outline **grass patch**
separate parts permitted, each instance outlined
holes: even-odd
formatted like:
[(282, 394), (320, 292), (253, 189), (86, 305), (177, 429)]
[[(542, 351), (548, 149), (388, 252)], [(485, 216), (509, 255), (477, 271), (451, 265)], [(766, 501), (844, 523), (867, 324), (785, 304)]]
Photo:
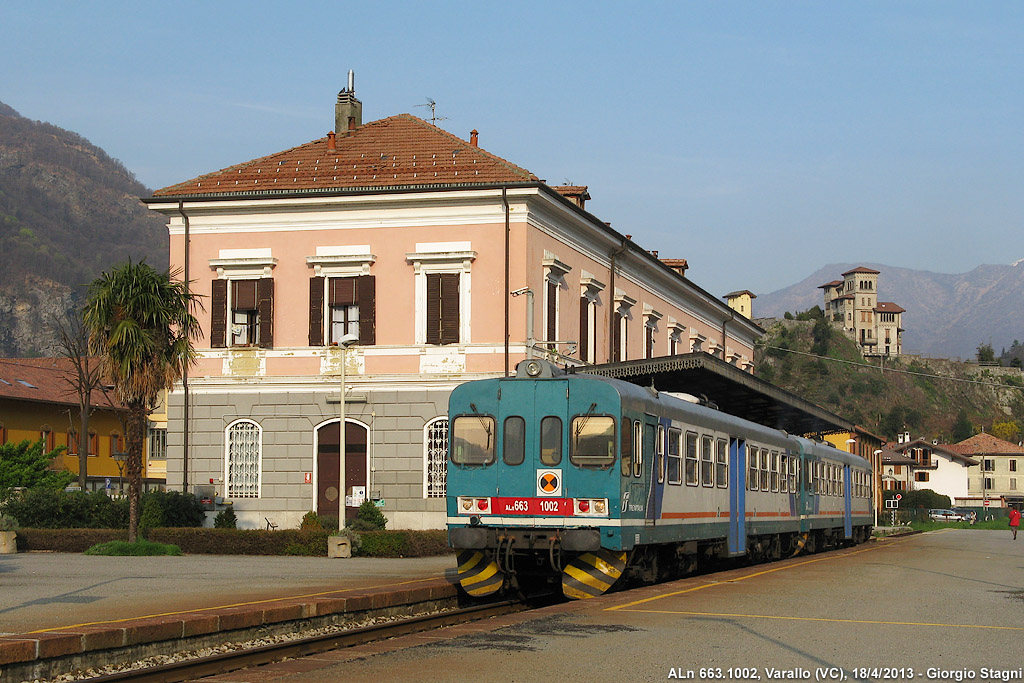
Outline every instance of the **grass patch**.
[(177, 545), (153, 542), (145, 540), (140, 540), (134, 543), (129, 543), (125, 541), (113, 541), (97, 544), (84, 551), (85, 555), (112, 556), (159, 556), (170, 555), (179, 556), (183, 553)]
[(915, 521), (911, 523), (911, 528), (917, 531), (930, 531), (947, 528), (994, 530), (1009, 531), (1008, 520), (1004, 517), (987, 520), (979, 520), (973, 525), (967, 522)]

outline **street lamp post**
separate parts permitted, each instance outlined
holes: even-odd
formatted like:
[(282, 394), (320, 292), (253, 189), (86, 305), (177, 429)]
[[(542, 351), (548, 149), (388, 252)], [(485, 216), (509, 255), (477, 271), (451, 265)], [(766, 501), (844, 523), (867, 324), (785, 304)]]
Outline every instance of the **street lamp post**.
[(339, 524), (343, 527), (346, 523), (347, 508), (346, 497), (347, 493), (346, 476), (346, 438), (345, 421), (346, 417), (345, 392), (345, 365), (347, 349), (358, 341), (358, 336), (354, 334), (345, 334), (336, 342), (340, 349), (340, 389), (339, 412), (339, 462), (340, 470), (339, 475), (340, 499)]
[[(883, 451), (877, 448), (873, 453), (875, 459), (875, 463), (872, 463), (872, 484), (873, 496), (874, 518), (874, 526), (878, 527), (878, 516), (879, 490), (881, 481), (880, 476), (880, 456)], [(879, 479), (875, 478), (876, 465), (879, 472)]]

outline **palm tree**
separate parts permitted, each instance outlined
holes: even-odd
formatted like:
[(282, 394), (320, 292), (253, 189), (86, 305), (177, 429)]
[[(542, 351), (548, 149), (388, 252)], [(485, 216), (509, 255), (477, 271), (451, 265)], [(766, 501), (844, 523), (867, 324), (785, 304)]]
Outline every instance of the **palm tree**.
[(100, 357), (105, 376), (112, 382), (120, 400), (127, 407), (128, 415), (125, 426), (127, 451), (126, 472), (129, 479), (129, 542), (136, 542), (140, 509), (142, 460), (147, 415), (155, 406), (162, 391), (170, 388), (196, 358), (192, 342), (199, 334), (199, 322), (192, 312), (198, 297), (190, 292), (185, 282), (175, 279), (178, 273), (160, 273), (142, 261), (136, 264), (129, 261), (103, 274), (90, 284), (82, 319), (89, 333), (90, 351)]

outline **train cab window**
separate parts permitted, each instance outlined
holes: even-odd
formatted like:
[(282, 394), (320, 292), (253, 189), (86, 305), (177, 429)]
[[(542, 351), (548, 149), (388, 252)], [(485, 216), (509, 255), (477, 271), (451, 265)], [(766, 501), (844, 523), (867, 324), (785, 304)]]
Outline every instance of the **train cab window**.
[(727, 488), (729, 475), (728, 472), (728, 443), (726, 439), (718, 439), (716, 442), (716, 480), (718, 488)]
[(709, 487), (714, 486), (714, 454), (713, 450), (714, 446), (713, 438), (708, 435), (701, 435), (701, 480), (702, 486)]
[(630, 476), (632, 464), (631, 462), (632, 448), (632, 421), (628, 418), (622, 418), (620, 454), (621, 453), (620, 469), (622, 476)]
[(572, 419), (570, 446), (570, 461), (576, 466), (606, 468), (614, 464), (616, 439), (614, 418), (605, 416), (594, 416), (589, 414), (579, 415)]
[(664, 443), (665, 437), (665, 429), (663, 425), (659, 425), (657, 429), (657, 435), (655, 448), (656, 458), (657, 479), (658, 483), (664, 483), (665, 479), (665, 447)]
[(669, 429), (668, 446), (667, 473), (668, 483), (677, 485), (681, 484), (681, 442), (682, 434), (680, 430), (676, 429)]
[(519, 416), (510, 416), (504, 421), (502, 446), (503, 462), (508, 465), (519, 465), (524, 462), (525, 454), (525, 419)]
[(540, 430), (540, 460), (543, 465), (552, 466), (560, 464), (562, 459), (562, 420), (555, 416), (547, 416), (541, 419)]
[(779, 491), (782, 493), (788, 493), (789, 491), (788, 468), (789, 464), (789, 455), (783, 452), (779, 457), (779, 471), (780, 475), (779, 482)]
[(698, 482), (698, 453), (697, 434), (692, 432), (686, 432), (685, 437), (685, 467), (686, 485), (691, 486), (696, 486)]
[(756, 491), (759, 489), (758, 460), (758, 448), (752, 446), (748, 446), (747, 451), (747, 462), (748, 466), (747, 481), (747, 486), (748, 490)]
[(770, 469), (770, 483), (771, 491), (775, 492), (779, 492), (779, 477), (780, 455), (778, 451), (771, 451), (769, 459)]
[(643, 442), (640, 421), (633, 421), (633, 428), (632, 449), (633, 477), (641, 477), (643, 468)]
[(452, 463), (464, 465), (489, 465), (495, 461), (495, 419), (488, 415), (469, 415), (456, 417), (452, 425), (451, 450)]
[(770, 491), (770, 452), (766, 449), (761, 448), (760, 451), (760, 491)]

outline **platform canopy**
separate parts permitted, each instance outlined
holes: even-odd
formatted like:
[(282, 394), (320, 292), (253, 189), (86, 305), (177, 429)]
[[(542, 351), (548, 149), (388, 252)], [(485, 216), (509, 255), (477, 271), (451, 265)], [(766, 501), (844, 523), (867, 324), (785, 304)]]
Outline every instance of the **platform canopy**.
[(568, 372), (583, 372), (619, 379), (643, 386), (652, 386), (659, 391), (688, 393), (726, 413), (793, 434), (816, 437), (834, 433), (854, 431), (854, 424), (794, 394), (758, 378), (720, 359), (703, 352), (680, 355), (627, 361), (582, 367), (566, 368)]

